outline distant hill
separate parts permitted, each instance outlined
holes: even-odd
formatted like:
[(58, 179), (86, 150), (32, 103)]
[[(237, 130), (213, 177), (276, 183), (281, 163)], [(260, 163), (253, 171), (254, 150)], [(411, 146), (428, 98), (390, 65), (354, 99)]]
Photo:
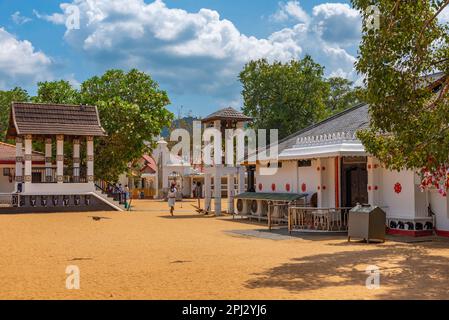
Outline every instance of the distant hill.
[(169, 137), (170, 135), (170, 129), (173, 128), (179, 128), (179, 127), (191, 130), (191, 129), (193, 125), (193, 121), (196, 120), (201, 121), (201, 119), (196, 117), (188, 116), (190, 117), (184, 117), (180, 119), (176, 119), (172, 122), (172, 126), (170, 127), (166, 127), (162, 129), (161, 136), (165, 139)]

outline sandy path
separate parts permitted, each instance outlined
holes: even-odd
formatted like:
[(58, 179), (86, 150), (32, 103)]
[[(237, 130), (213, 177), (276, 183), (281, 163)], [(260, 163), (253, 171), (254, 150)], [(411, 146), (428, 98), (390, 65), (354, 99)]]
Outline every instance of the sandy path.
[[(110, 212), (58, 214), (0, 215), (0, 298), (39, 299), (135, 299), (358, 299), (449, 298), (449, 244), (446, 240), (413, 244), (390, 241), (384, 244), (348, 244), (344, 237), (324, 237), (310, 236), (285, 240), (275, 240), (237, 235), (227, 231), (260, 229), (260, 226), (233, 221), (228, 218), (200, 217), (190, 203), (184, 203), (174, 218), (168, 218), (166, 204), (152, 201), (135, 202), (137, 212), (125, 213)], [(65, 270), (68, 265), (78, 265), (81, 273), (81, 290), (67, 290), (65, 286)], [(367, 265), (378, 265), (381, 269), (381, 289), (369, 290), (365, 287)], [(87, 216), (93, 215), (112, 218), (96, 222)]]

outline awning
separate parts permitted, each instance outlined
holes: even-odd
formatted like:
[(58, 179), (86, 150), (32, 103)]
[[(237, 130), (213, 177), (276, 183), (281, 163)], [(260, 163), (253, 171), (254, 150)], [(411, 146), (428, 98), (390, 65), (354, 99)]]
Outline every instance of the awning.
[(306, 197), (309, 195), (306, 193), (300, 193), (302, 194), (294, 193), (262, 193), (250, 192), (246, 192), (235, 196), (235, 199), (256, 200), (279, 201), (286, 201), (288, 202), (298, 200)]

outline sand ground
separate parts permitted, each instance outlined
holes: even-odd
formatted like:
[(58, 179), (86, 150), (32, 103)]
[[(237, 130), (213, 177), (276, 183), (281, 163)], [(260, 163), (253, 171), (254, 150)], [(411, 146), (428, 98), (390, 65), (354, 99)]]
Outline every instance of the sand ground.
[[(263, 226), (243, 222), (227, 217), (204, 217), (195, 212), (194, 202), (184, 202), (182, 208), (178, 205), (175, 218), (168, 217), (166, 203), (142, 200), (135, 202), (135, 211), (127, 213), (108, 212), (88, 213), (0, 215), (0, 299), (388, 299), (449, 298), (449, 241), (440, 239), (409, 243), (402, 238), (381, 244), (347, 243), (344, 236), (322, 236), (312, 235), (271, 239), (238, 234), (233, 231), (258, 230)], [(81, 288), (77, 290), (66, 290), (66, 267), (73, 264), (79, 267)], [(380, 268), (380, 288), (373, 290), (366, 289), (366, 267), (373, 264)], [(92, 215), (110, 218), (94, 222)]]

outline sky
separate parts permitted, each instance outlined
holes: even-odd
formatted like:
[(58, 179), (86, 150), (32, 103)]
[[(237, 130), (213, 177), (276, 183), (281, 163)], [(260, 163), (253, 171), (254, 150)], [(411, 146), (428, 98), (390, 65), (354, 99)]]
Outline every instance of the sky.
[(37, 82), (64, 79), (77, 86), (86, 79), (112, 68), (129, 69), (136, 68), (149, 73), (169, 95), (171, 101), (170, 110), (185, 115), (190, 112), (195, 116), (205, 116), (222, 107), (232, 106), (237, 109), (242, 108), (241, 87), (237, 76), (246, 63), (253, 59), (266, 58), (270, 61), (287, 61), (301, 58), (308, 54), (325, 67), (326, 76), (341, 76), (356, 82), (361, 80), (354, 69), (360, 37), (361, 23), (359, 12), (351, 8), (349, 1), (331, 2), (315, 0), (306, 1), (252, 0), (94, 0), (39, 1), (31, 0), (0, 0), (0, 90), (6, 90), (20, 85), (34, 95)]

